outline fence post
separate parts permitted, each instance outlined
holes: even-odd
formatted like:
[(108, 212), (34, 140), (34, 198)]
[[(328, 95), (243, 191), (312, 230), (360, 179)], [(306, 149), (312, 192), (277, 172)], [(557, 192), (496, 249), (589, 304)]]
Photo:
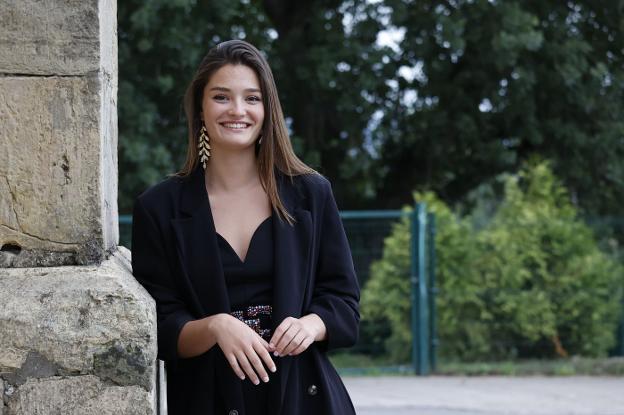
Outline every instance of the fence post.
[(429, 346), (428, 336), (429, 332), (427, 276), (426, 271), (426, 228), (427, 222), (426, 203), (417, 203), (412, 214), (411, 249), (411, 302), (412, 306), (411, 311), (412, 335), (412, 362), (416, 374), (421, 375), (425, 375), (429, 373), (429, 360), (428, 358)]
[(436, 246), (435, 242), (436, 236), (436, 227), (435, 214), (431, 213), (428, 216), (428, 266), (427, 266), (429, 277), (429, 307), (430, 343), (430, 368), (432, 372), (435, 372), (437, 367), (437, 351), (439, 344), (439, 340), (437, 334), (437, 328), (436, 321), (437, 317), (436, 310), (436, 301), (438, 290), (439, 292), (436, 282)]
[(624, 356), (624, 298), (622, 298), (621, 303), (622, 307), (622, 311), (620, 320), (619, 329), (619, 347), (617, 351), (617, 355), (620, 356)]

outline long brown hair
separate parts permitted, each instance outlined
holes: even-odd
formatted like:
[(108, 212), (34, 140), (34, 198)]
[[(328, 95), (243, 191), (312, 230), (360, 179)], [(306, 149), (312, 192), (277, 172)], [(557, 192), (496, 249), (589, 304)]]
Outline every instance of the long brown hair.
[(317, 172), (305, 164), (294, 153), (287, 130), (273, 75), (267, 61), (257, 49), (249, 43), (241, 40), (230, 40), (220, 43), (212, 48), (202, 60), (185, 93), (184, 100), (184, 108), (188, 125), (188, 143), (186, 160), (181, 170), (174, 175), (179, 176), (188, 176), (199, 164), (197, 145), (202, 124), (200, 116), (204, 87), (216, 71), (227, 64), (244, 65), (254, 70), (259, 79), (265, 115), (261, 133), (262, 141), (257, 147), (258, 170), (261, 183), (267, 193), (272, 207), (290, 224), (294, 224), (294, 219), (285, 208), (278, 194), (275, 173), (276, 169), (291, 178), (298, 175)]

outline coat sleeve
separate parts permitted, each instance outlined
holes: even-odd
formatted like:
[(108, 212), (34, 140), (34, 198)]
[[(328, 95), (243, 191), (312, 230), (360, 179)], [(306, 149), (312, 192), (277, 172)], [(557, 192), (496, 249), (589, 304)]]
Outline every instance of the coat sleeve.
[(185, 324), (195, 318), (190, 314), (175, 287), (173, 277), (164, 247), (163, 237), (153, 219), (137, 197), (134, 203), (132, 229), (132, 261), (133, 275), (155, 300), (157, 313), (157, 334), (158, 358), (166, 361), (169, 367), (176, 368), (178, 361), (177, 343), (180, 331)]
[(359, 287), (354, 268), (350, 249), (334, 197), (329, 182), (324, 180), (325, 197), (320, 232), (320, 243), (316, 277), (311, 304), (307, 313), (316, 313), (324, 322), (327, 332), (327, 339), (318, 345), (327, 350), (343, 347), (349, 347), (355, 344), (358, 338), (359, 314)]

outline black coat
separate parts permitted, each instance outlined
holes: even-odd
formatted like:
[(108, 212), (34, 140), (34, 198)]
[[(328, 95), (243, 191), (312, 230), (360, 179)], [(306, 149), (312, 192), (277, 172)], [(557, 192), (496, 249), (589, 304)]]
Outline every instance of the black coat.
[[(217, 236), (204, 183), (203, 170), (199, 167), (187, 178), (172, 177), (150, 188), (136, 199), (133, 212), (132, 261), (134, 275), (156, 301), (158, 322), (158, 358), (164, 360), (167, 368), (167, 388), (169, 415), (245, 414), (240, 379), (236, 376), (217, 345), (202, 355), (191, 358), (180, 358), (177, 354), (178, 337), (184, 323), (219, 313), (231, 312), (218, 247)], [(276, 358), (277, 372), (269, 375), (271, 391), (270, 415), (312, 414), (317, 415), (355, 414), (354, 408), (342, 381), (326, 356), (326, 350), (351, 346), (357, 341), (359, 318), (359, 289), (348, 244), (330, 184), (323, 176), (315, 174), (296, 176), (293, 181), (276, 172), (279, 195), (285, 207), (296, 220), (293, 227), (274, 214), (273, 226), (275, 257), (275, 267), (273, 297), (273, 330), (288, 316), (299, 317), (311, 313), (319, 315), (327, 328), (327, 340), (315, 343), (298, 356)], [(225, 408), (217, 406), (216, 402), (224, 402)]]

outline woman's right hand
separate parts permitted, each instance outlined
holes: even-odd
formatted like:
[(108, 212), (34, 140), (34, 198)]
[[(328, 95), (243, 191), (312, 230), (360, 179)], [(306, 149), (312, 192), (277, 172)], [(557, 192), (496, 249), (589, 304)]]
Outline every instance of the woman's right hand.
[(268, 343), (252, 329), (244, 323), (231, 315), (223, 313), (211, 317), (208, 322), (209, 328), (214, 335), (217, 343), (221, 349), (236, 375), (242, 380), (245, 380), (245, 373), (255, 385), (259, 385), (259, 377), (265, 382), (269, 382), (269, 378), (264, 365), (272, 372), (276, 372), (276, 367), (270, 355)]

